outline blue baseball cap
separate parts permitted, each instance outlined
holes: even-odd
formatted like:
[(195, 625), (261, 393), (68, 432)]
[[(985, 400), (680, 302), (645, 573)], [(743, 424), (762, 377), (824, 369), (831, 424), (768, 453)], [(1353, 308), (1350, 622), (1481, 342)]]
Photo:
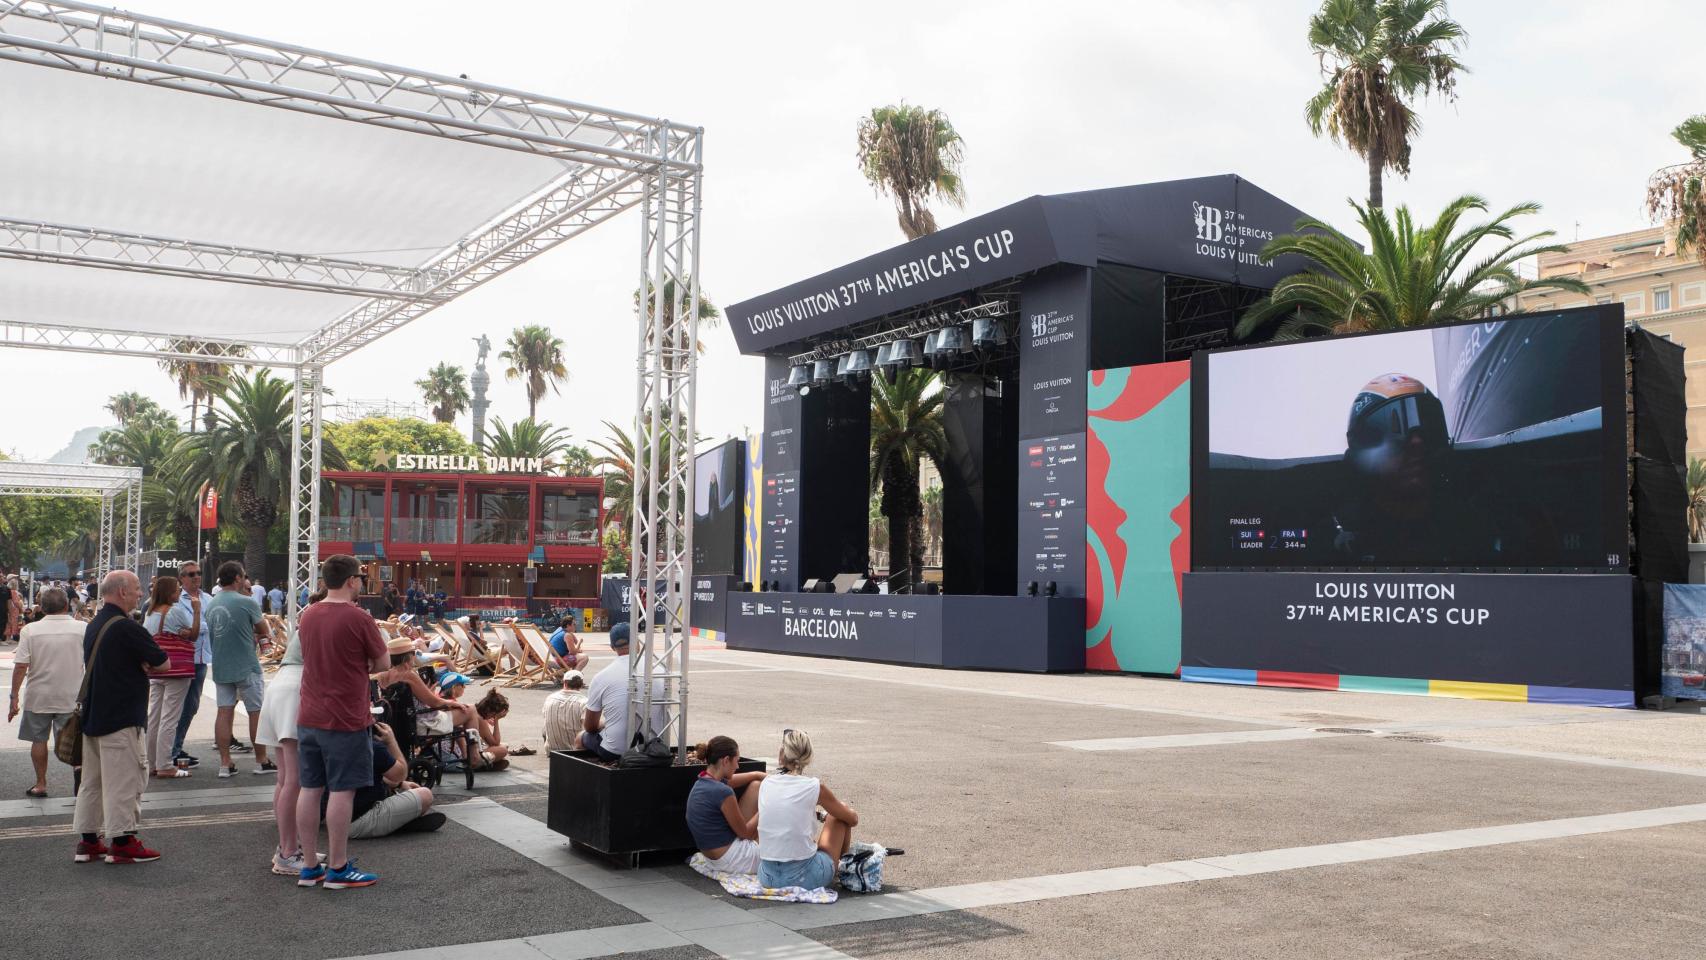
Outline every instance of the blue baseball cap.
[(628, 646), (630, 638), (630, 628), (628, 622), (620, 622), (611, 627), (609, 635), (609, 642), (612, 647)]
[(468, 686), (471, 682), (469, 678), (458, 672), (447, 670), (438, 675), (438, 686), (441, 691), (454, 686)]

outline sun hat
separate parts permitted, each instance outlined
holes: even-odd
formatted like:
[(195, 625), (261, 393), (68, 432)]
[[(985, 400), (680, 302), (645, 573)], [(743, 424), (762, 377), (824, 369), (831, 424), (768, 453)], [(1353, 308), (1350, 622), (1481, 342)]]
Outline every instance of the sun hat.
[(438, 676), (438, 686), (441, 691), (454, 686), (468, 686), (471, 682), (468, 677), (458, 672), (447, 670)]
[(415, 648), (413, 639), (405, 636), (399, 636), (388, 641), (387, 646), (387, 653), (393, 655), (413, 652)]

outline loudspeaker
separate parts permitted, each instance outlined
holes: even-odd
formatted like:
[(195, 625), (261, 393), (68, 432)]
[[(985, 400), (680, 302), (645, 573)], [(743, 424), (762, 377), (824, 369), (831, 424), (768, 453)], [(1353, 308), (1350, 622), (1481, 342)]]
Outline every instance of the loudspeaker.
[(934, 582), (926, 582), (919, 585), (919, 592), (927, 596), (935, 596), (940, 595), (941, 589), (941, 585)]
[(851, 593), (856, 592), (855, 585), (865, 578), (862, 573), (845, 573), (833, 577), (832, 592), (841, 593)]
[(879, 584), (876, 580), (867, 578), (856, 581), (850, 592), (862, 594), (876, 594), (880, 592)]
[(1644, 581), (1687, 582), (1688, 571), (1686, 415), (1687, 411), (1682, 346), (1635, 326), (1626, 333), (1629, 385), (1629, 478), (1631, 491), (1630, 562), (1633, 573)]
[(753, 584), (747, 581), (743, 581), (738, 584), (737, 590), (740, 592), (753, 592)]
[(835, 592), (835, 585), (832, 580), (810, 579), (805, 582), (804, 592), (811, 593), (830, 593)]

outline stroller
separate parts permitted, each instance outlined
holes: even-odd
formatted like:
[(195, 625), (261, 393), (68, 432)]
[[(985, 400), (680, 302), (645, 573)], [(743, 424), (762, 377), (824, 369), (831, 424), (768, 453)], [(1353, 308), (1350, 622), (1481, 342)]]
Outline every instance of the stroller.
[[(471, 729), (453, 730), (447, 734), (428, 733), (418, 721), (418, 714), (435, 712), (421, 709), (407, 683), (395, 683), (381, 693), (386, 723), (391, 727), (409, 767), (409, 779), (430, 789), (436, 788), (446, 773), (463, 772), (467, 790), (474, 790), (475, 771), (469, 759), (478, 754), (477, 735)], [(433, 684), (434, 678), (431, 668), (421, 668), (420, 673), (429, 686)]]

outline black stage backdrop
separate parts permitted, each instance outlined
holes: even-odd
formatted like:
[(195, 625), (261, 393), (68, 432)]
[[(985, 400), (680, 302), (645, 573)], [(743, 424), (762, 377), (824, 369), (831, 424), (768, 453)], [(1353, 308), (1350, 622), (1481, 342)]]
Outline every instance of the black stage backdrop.
[(693, 570), (696, 575), (733, 575), (741, 570), (743, 559), (743, 515), (746, 475), (745, 442), (737, 439), (728, 441), (698, 456), (695, 461), (695, 486), (693, 504)]

